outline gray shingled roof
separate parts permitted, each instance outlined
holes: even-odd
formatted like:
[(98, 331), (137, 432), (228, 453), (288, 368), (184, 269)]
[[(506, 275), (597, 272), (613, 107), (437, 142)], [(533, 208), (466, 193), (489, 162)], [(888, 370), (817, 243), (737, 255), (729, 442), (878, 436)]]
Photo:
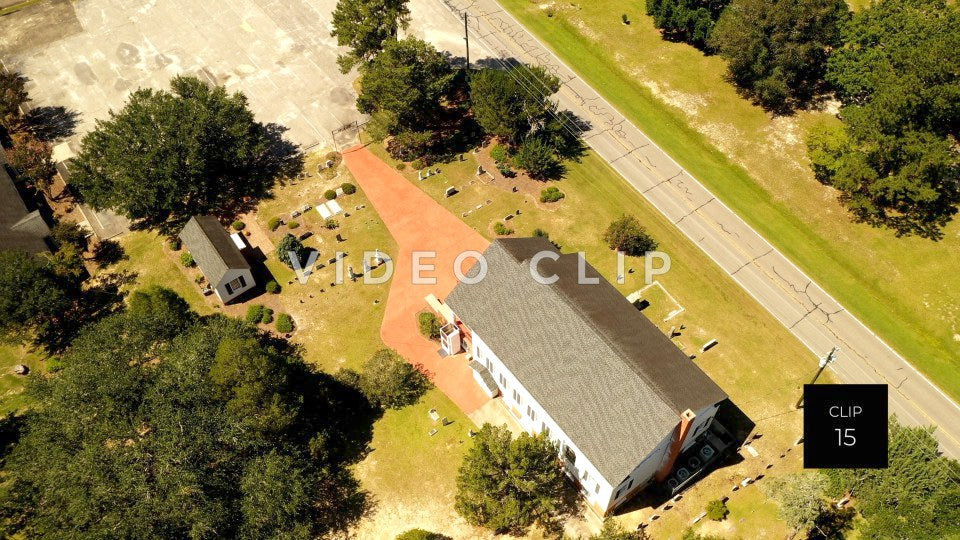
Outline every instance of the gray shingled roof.
[[(684, 409), (696, 411), (725, 399), (726, 394), (594, 268), (585, 262), (585, 276), (599, 278), (599, 284), (577, 284), (578, 254), (561, 255), (557, 261), (542, 259), (537, 266), (542, 276), (558, 275), (560, 280), (547, 286), (534, 280), (529, 269), (530, 258), (539, 251), (560, 252), (544, 238), (497, 239), (484, 254), (489, 268), (486, 278), (476, 284), (460, 283), (446, 300), (457, 316), (483, 340), (556, 422), (611, 485), (616, 486), (675, 428)], [(474, 276), (480, 266), (476, 264), (468, 274)]]
[(227, 232), (214, 216), (194, 216), (184, 227), (179, 236), (185, 246), (208, 281), (214, 286), (219, 284), (228, 270), (249, 269), (250, 266)]
[[(0, 250), (20, 250), (33, 254), (50, 251), (43, 237), (48, 230), (37, 210), (30, 212), (22, 199), (13, 180), (7, 172), (2, 148), (0, 148)], [(39, 233), (37, 229), (42, 229), (44, 234)]]

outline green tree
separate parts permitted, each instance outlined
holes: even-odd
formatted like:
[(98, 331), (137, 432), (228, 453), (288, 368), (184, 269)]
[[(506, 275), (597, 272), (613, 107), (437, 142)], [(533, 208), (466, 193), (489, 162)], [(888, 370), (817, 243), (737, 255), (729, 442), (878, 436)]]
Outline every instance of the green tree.
[(624, 215), (612, 222), (605, 231), (603, 239), (610, 249), (620, 251), (632, 256), (643, 256), (646, 252), (654, 250), (658, 247), (658, 244), (634, 216)]
[(75, 223), (67, 222), (58, 222), (51, 229), (50, 240), (54, 248), (51, 259), (54, 272), (65, 279), (79, 283), (86, 274), (84, 263), (84, 254), (87, 248), (87, 231)]
[(0, 68), (0, 125), (10, 129), (18, 126), (21, 115), (19, 107), (30, 99), (25, 87), (28, 80), (18, 72), (10, 72)]
[(401, 40), (388, 41), (381, 53), (362, 69), (361, 89), (356, 103), (360, 112), (371, 114), (387, 111), (396, 117), (395, 124), (391, 133), (395, 134), (399, 130), (423, 130), (438, 117), (443, 107), (443, 101), (448, 98), (453, 86), (454, 72), (443, 55), (427, 42), (411, 37)]
[(535, 135), (527, 137), (519, 146), (512, 159), (512, 163), (517, 167), (525, 171), (531, 178), (540, 180), (561, 178), (566, 170), (558, 155), (554, 146)]
[(728, 4), (730, 0), (646, 0), (646, 13), (653, 18), (654, 26), (661, 30), (664, 37), (669, 40), (687, 42), (702, 50), (710, 50), (708, 44), (710, 35), (722, 11)]
[(729, 63), (730, 79), (765, 108), (777, 112), (786, 112), (803, 105), (823, 91), (827, 58), (831, 50), (841, 44), (840, 27), (849, 16), (849, 10), (844, 0), (733, 0), (723, 11), (711, 34), (709, 45), (717, 50)]
[(805, 472), (774, 479), (767, 486), (768, 492), (780, 504), (780, 516), (796, 533), (811, 526), (828, 509), (824, 498), (827, 482), (826, 478), (815, 472)]
[(302, 156), (295, 146), (281, 139), (283, 127), (256, 122), (243, 94), (228, 95), (223, 86), (210, 87), (197, 78), (177, 76), (171, 82), (171, 91), (140, 89), (132, 93), (127, 103), (119, 112), (111, 112), (108, 120), (98, 121), (95, 129), (83, 138), (80, 152), (71, 164), (71, 182), (87, 202), (98, 208), (110, 208), (147, 226), (173, 231), (191, 216), (199, 214), (231, 215), (241, 210), (252, 201), (269, 193), (277, 177), (293, 175), (302, 168)]
[(28, 183), (43, 191), (48, 191), (56, 171), (56, 167), (52, 159), (52, 150), (49, 144), (39, 139), (30, 132), (16, 132), (11, 135), (12, 147), (6, 150), (7, 159), (16, 174), (18, 179)]
[(338, 56), (338, 64), (343, 73), (347, 73), (357, 64), (370, 61), (384, 49), (386, 42), (397, 39), (398, 29), (407, 29), (410, 19), (410, 14), (407, 6), (408, 0), (338, 0), (333, 16), (333, 29), (330, 36), (337, 37), (337, 45), (351, 48), (348, 54)]
[(31, 339), (36, 343), (52, 348), (56, 335), (62, 328), (74, 300), (79, 294), (79, 283), (74, 280), (64, 278), (55, 272), (52, 262), (48, 259), (33, 256), (21, 251), (0, 251), (0, 332), (5, 338), (17, 341), (24, 341)]
[(359, 377), (348, 373), (345, 378), (356, 380), (359, 388), (372, 404), (385, 409), (399, 409), (417, 402), (432, 385), (419, 366), (413, 366), (391, 349), (381, 349), (365, 362)]
[(288, 266), (293, 267), (293, 263), (290, 257), (291, 251), (295, 256), (297, 261), (303, 264), (303, 259), (308, 250), (298, 238), (291, 234), (287, 233), (278, 243), (276, 249), (276, 254), (279, 260)]
[(468, 451), (458, 472), (455, 508), (469, 523), (491, 529), (499, 533), (523, 534), (533, 523), (538, 523), (548, 529), (553, 529), (561, 516), (567, 515), (575, 510), (567, 495), (566, 477), (558, 462), (558, 447), (544, 435), (531, 436), (524, 431), (515, 440), (505, 426), (495, 427), (485, 423), (474, 439), (474, 444)]
[(514, 145), (519, 144), (534, 127), (549, 118), (556, 110), (556, 106), (550, 98), (560, 87), (559, 79), (540, 66), (517, 65), (504, 70), (494, 69), (482, 69), (471, 77), (470, 83), (472, 110), (477, 123), (488, 133)]
[(821, 125), (808, 138), (809, 156), (817, 179), (840, 190), (840, 198), (858, 220), (877, 226), (889, 226), (899, 234), (914, 234), (939, 239), (944, 225), (955, 215), (960, 197), (960, 151), (955, 144), (960, 127), (960, 10), (956, 5), (936, 0), (883, 0), (856, 14), (843, 28), (844, 45), (830, 56), (826, 76), (842, 101), (843, 126)]
[[(352, 449), (368, 443), (345, 430), (341, 417), (357, 422), (363, 416), (340, 386), (310, 370), (287, 343), (262, 334), (242, 322), (218, 315), (202, 319), (182, 310), (182, 302), (157, 289), (132, 302), (130, 309), (87, 326), (63, 359), (63, 368), (53, 377), (31, 381), (28, 391), (38, 402), (4, 463), (5, 489), (0, 495), (4, 533), (33, 537), (214, 538), (315, 537), (344, 531), (367, 511), (366, 497), (348, 468), (360, 458)], [(177, 323), (157, 331), (156, 318)], [(278, 424), (273, 424), (278, 409), (284, 413)]]
[(821, 473), (828, 482), (827, 492), (832, 496), (840, 497), (852, 491), (856, 498), (856, 507), (866, 521), (865, 527), (858, 527), (863, 538), (896, 538), (929, 539), (950, 538), (960, 534), (960, 486), (956, 480), (960, 474), (960, 462), (939, 454), (938, 440), (932, 434), (932, 428), (902, 426), (895, 417), (891, 417), (889, 423), (888, 469), (829, 469)]

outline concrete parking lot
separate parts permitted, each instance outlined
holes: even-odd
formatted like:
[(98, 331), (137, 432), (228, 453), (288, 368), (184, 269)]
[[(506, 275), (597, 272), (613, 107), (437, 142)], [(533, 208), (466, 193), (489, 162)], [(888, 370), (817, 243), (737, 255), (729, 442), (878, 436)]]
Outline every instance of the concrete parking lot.
[[(341, 75), (335, 60), (340, 51), (330, 33), (335, 0), (220, 0), (199, 2), (192, 0), (45, 0), (14, 14), (0, 17), (0, 58), (9, 69), (18, 70), (31, 79), (29, 87), (33, 106), (62, 106), (79, 113), (73, 144), (111, 109), (120, 109), (129, 93), (140, 87), (165, 88), (176, 74), (190, 74), (246, 94), (259, 120), (288, 126), (287, 138), (307, 149), (316, 146), (334, 147), (333, 130), (363, 118), (355, 109), (354, 74)], [(410, 33), (423, 37), (458, 56), (463, 54), (462, 27), (437, 0), (413, 1)], [(337, 136), (337, 146), (349, 144), (356, 135), (354, 130)]]
[(166, 87), (172, 76), (186, 73), (246, 94), (259, 120), (287, 125), (289, 138), (304, 147), (330, 145), (332, 129), (362, 118), (354, 107), (353, 76), (340, 74), (336, 64), (337, 46), (330, 34), (331, 13), (336, 1), (309, 2), (302, 0), (229, 0), (213, 2), (186, 0), (129, 1), (123, 0), (81, 0), (75, 3), (57, 0), (42, 2), (13, 15), (0, 18), (0, 52), (7, 67), (21, 71), (31, 79), (29, 89), (35, 105), (64, 106), (80, 113), (77, 135), (91, 130), (95, 119), (106, 117), (109, 110), (121, 108), (128, 93), (140, 87)]

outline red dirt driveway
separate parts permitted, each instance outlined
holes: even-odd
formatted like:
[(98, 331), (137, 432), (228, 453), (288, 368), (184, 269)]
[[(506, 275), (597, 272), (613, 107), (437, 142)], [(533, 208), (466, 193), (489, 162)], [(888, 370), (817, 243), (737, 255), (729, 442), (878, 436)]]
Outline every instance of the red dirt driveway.
[[(457, 282), (453, 269), (455, 259), (462, 251), (471, 250), (482, 252), (489, 246), (489, 242), (363, 146), (344, 151), (344, 162), (379, 214), (398, 246), (399, 253), (392, 255), (395, 267), (381, 331), (382, 340), (413, 364), (420, 364), (430, 372), (433, 382), (468, 415), (489, 400), (474, 381), (471, 370), (461, 356), (442, 358), (438, 355), (439, 344), (421, 337), (416, 322), (416, 313), (426, 308), (425, 297), (431, 293), (442, 300), (452, 291)], [(436, 251), (436, 258), (421, 259), (421, 264), (434, 264), (434, 270), (422, 270), (421, 277), (437, 278), (435, 284), (413, 284), (413, 251)]]

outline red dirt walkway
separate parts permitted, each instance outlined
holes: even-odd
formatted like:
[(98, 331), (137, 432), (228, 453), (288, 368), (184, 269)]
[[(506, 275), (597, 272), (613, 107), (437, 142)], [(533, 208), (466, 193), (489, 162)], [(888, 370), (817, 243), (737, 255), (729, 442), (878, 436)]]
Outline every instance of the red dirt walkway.
[[(364, 147), (356, 147), (343, 153), (344, 162), (375, 208), (398, 245), (399, 254), (392, 254), (395, 266), (381, 331), (382, 340), (413, 364), (421, 364), (430, 372), (433, 382), (468, 415), (490, 399), (482, 393), (472, 376), (472, 371), (461, 358), (441, 358), (438, 354), (439, 345), (422, 337), (417, 327), (415, 314), (426, 307), (424, 298), (431, 293), (443, 300), (453, 289), (457, 282), (452, 265), (460, 252), (467, 250), (485, 251), (489, 242)], [(436, 251), (436, 259), (422, 259), (421, 263), (434, 264), (435, 270), (423, 270), (422, 277), (436, 277), (436, 285), (415, 285), (412, 281), (412, 251)]]

